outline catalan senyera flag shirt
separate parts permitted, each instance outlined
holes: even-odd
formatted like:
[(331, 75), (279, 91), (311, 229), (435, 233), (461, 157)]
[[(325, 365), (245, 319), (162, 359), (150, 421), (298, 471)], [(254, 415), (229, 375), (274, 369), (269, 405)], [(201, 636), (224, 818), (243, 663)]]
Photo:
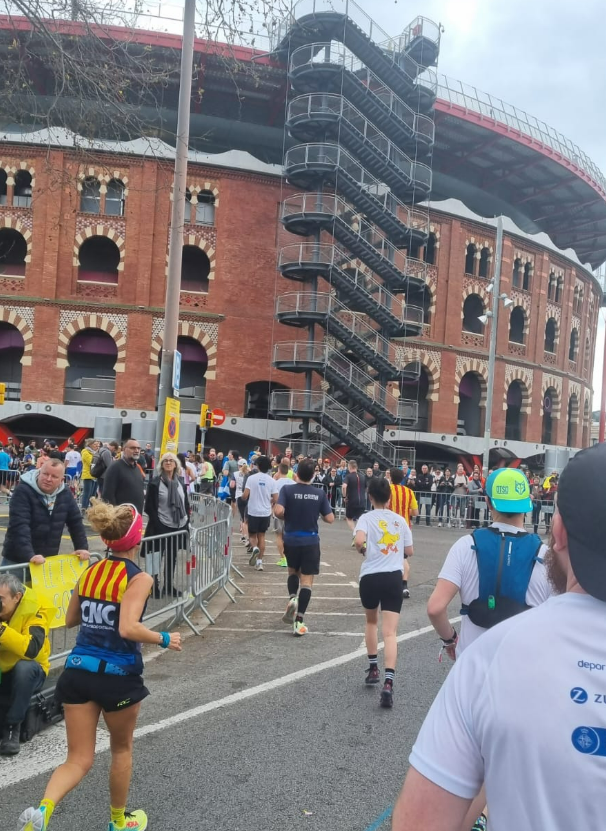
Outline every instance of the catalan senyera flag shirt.
[(389, 505), (389, 509), (403, 517), (410, 527), (410, 514), (412, 510), (418, 510), (418, 504), (414, 492), (409, 488), (404, 485), (391, 485), (391, 496)]
[(81, 628), (72, 654), (89, 655), (122, 667), (131, 674), (141, 674), (143, 667), (140, 644), (121, 637), (119, 633), (120, 615), (120, 605), (128, 584), (142, 570), (131, 560), (112, 556), (90, 566), (81, 577), (77, 587), (80, 599), (81, 615)]

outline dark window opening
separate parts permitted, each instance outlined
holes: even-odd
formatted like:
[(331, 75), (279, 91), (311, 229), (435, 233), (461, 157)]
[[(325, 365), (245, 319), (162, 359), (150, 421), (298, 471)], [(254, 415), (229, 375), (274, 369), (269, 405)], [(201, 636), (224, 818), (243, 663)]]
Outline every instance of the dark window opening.
[(557, 402), (557, 391), (553, 388), (549, 388), (546, 392), (543, 401), (542, 437), (542, 444), (553, 444), (554, 434), (555, 420), (553, 416), (553, 412)]
[(437, 242), (435, 233), (430, 233), (425, 247), (425, 262), (429, 264), (435, 264), (436, 260), (436, 255), (437, 249), (436, 242)]
[(0, 206), (7, 205), (7, 175), (5, 169), (0, 169)]
[(569, 360), (575, 363), (577, 359), (578, 341), (578, 334), (577, 329), (573, 328), (570, 335), (569, 354)]
[(484, 313), (484, 307), (483, 302), (480, 296), (476, 294), (471, 294), (465, 300), (463, 307), (463, 331), (481, 335), (484, 331), (484, 323), (479, 319)]
[(72, 339), (68, 347), (68, 366), (65, 372), (64, 404), (91, 405), (103, 407), (113, 407), (115, 396), (115, 367), (118, 351), (115, 341), (108, 333), (100, 329), (86, 329), (77, 333)]
[(198, 193), (196, 211), (196, 224), (210, 225), (214, 225), (215, 221), (215, 197), (213, 193), (209, 191), (202, 191)]
[(415, 362), (405, 366), (400, 385), (401, 393), (401, 398), (405, 400), (412, 400), (418, 402), (418, 412), (417, 421), (408, 428), (423, 432), (429, 432), (430, 428), (430, 407), (431, 403), (428, 398), (430, 382), (429, 377), (429, 373), (425, 367)]
[(24, 339), (17, 327), (7, 322), (0, 322), (0, 381), (6, 385), (6, 400), (20, 400), (21, 394), (22, 368), (21, 361), (24, 351)]
[(554, 299), (556, 303), (560, 303), (562, 299), (563, 289), (563, 278), (558, 278), (555, 288), (555, 292)]
[(191, 337), (179, 336), (177, 345), (177, 349), (181, 354), (181, 367), (180, 392), (181, 408), (183, 412), (199, 412), (201, 405), (205, 402), (206, 392), (206, 380), (205, 376), (208, 364), (208, 357), (205, 349), (198, 341)]
[(124, 216), (124, 186), (121, 181), (112, 179), (108, 184), (105, 200), (105, 214), (113, 216)]
[(584, 357), (585, 367), (588, 368), (589, 366), (591, 354), (591, 349), (590, 340), (587, 336), (585, 344), (585, 353)]
[(79, 259), (78, 280), (83, 281), (110, 283), (118, 283), (118, 268), (120, 261), (120, 252), (116, 244), (108, 238), (103, 236), (93, 236), (83, 242), (79, 250)]
[(274, 417), (269, 408), (270, 404), (271, 393), (278, 390), (288, 390), (288, 387), (280, 383), (265, 381), (260, 381), (247, 384), (245, 388), (245, 405), (244, 409), (245, 417), (253, 418), (272, 419)]
[(516, 258), (513, 263), (512, 280), (512, 286), (519, 289), (521, 281), (521, 260), (518, 258)]
[(522, 288), (526, 291), (530, 291), (530, 285), (532, 269), (531, 263), (527, 262), (524, 267), (523, 276), (523, 281)]
[(479, 268), (479, 276), (483, 278), (488, 278), (489, 274), (489, 261), (490, 253), (488, 247), (483, 247), (480, 253)]
[(482, 427), (482, 416), (480, 404), (482, 396), (482, 388), (478, 377), (473, 371), (465, 374), (461, 380), (459, 387), (459, 400), (457, 420), (457, 435), (480, 436)]
[(470, 275), (475, 275), (476, 249), (474, 244), (470, 243), (467, 247), (466, 251), (465, 268), (465, 274)]
[(578, 404), (578, 399), (574, 393), (569, 399), (567, 417), (567, 438), (566, 443), (568, 447), (573, 447), (576, 443), (576, 431), (578, 416), (579, 405)]
[(208, 292), (209, 286), (210, 261), (207, 255), (199, 247), (187, 245), (183, 247), (181, 277), (181, 290), (195, 292)]
[(31, 206), (32, 192), (32, 177), (29, 171), (19, 170), (15, 177), (15, 181), (13, 201), (13, 205), (16, 207), (22, 207), (26, 208)]
[(27, 244), (23, 236), (17, 230), (6, 228), (0, 229), (0, 274), (6, 276), (24, 276), (26, 268)]
[(545, 331), (544, 352), (555, 353), (556, 335), (557, 330), (556, 326), (556, 322), (554, 318), (549, 318), (546, 324)]
[(100, 214), (100, 182), (96, 179), (90, 178), (83, 181), (80, 202), (80, 211), (85, 213), (96, 214)]
[(512, 311), (510, 316), (509, 341), (515, 343), (524, 344), (524, 339), (525, 315), (523, 308), (517, 305)]
[(523, 440), (523, 417), (522, 413), (523, 393), (523, 389), (521, 383), (515, 379), (510, 385), (507, 392), (507, 397), (506, 401), (507, 405), (505, 432), (505, 438), (519, 441)]
[(555, 296), (556, 280), (555, 272), (551, 271), (549, 275), (548, 288), (548, 292), (547, 294), (548, 300), (553, 300)]

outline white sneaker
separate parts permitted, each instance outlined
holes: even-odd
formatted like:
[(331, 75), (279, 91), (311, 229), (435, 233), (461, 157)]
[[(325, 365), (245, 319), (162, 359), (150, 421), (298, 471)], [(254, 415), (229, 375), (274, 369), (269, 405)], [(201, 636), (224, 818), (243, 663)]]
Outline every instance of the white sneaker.
[(258, 562), (260, 551), (258, 547), (254, 546), (250, 555), (249, 562), (249, 566), (254, 566)]
[(19, 818), (19, 831), (45, 831), (47, 824), (46, 809), (35, 809), (31, 807), (23, 812)]
[(295, 619), (298, 607), (298, 597), (294, 596), (289, 599), (286, 609), (285, 613), (282, 618), (282, 621), (287, 624), (294, 624)]
[(259, 571), (263, 571), (263, 561), (259, 559), (257, 559), (255, 566), (255, 570)]
[(437, 527), (442, 527), (442, 524), (443, 523), (439, 522)]

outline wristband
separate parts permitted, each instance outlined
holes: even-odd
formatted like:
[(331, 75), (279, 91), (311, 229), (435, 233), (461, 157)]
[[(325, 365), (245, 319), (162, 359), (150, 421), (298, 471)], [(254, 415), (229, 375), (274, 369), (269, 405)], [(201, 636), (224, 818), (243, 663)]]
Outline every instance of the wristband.
[(456, 643), (458, 639), (458, 634), (454, 628), (453, 626), (453, 630), (452, 635), (450, 639), (445, 639), (441, 638), (442, 641), (445, 646), (450, 646), (456, 644)]
[(160, 647), (165, 649), (169, 646), (170, 642), (170, 633), (166, 632), (160, 632), (159, 634), (161, 635), (162, 641), (159, 645)]

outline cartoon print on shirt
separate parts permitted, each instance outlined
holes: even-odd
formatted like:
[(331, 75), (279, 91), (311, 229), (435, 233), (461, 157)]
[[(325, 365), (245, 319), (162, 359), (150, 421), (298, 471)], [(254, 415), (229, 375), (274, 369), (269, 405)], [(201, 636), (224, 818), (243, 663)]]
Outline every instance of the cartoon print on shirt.
[[(383, 555), (388, 556), (392, 552), (397, 552), (398, 549), (397, 544), (400, 538), (400, 533), (390, 533), (388, 527), (386, 520), (380, 520), (378, 523), (380, 530), (384, 533), (378, 542), (379, 546), (385, 546), (385, 548), (380, 548), (380, 550)], [(395, 529), (399, 528), (399, 523), (394, 522)]]

